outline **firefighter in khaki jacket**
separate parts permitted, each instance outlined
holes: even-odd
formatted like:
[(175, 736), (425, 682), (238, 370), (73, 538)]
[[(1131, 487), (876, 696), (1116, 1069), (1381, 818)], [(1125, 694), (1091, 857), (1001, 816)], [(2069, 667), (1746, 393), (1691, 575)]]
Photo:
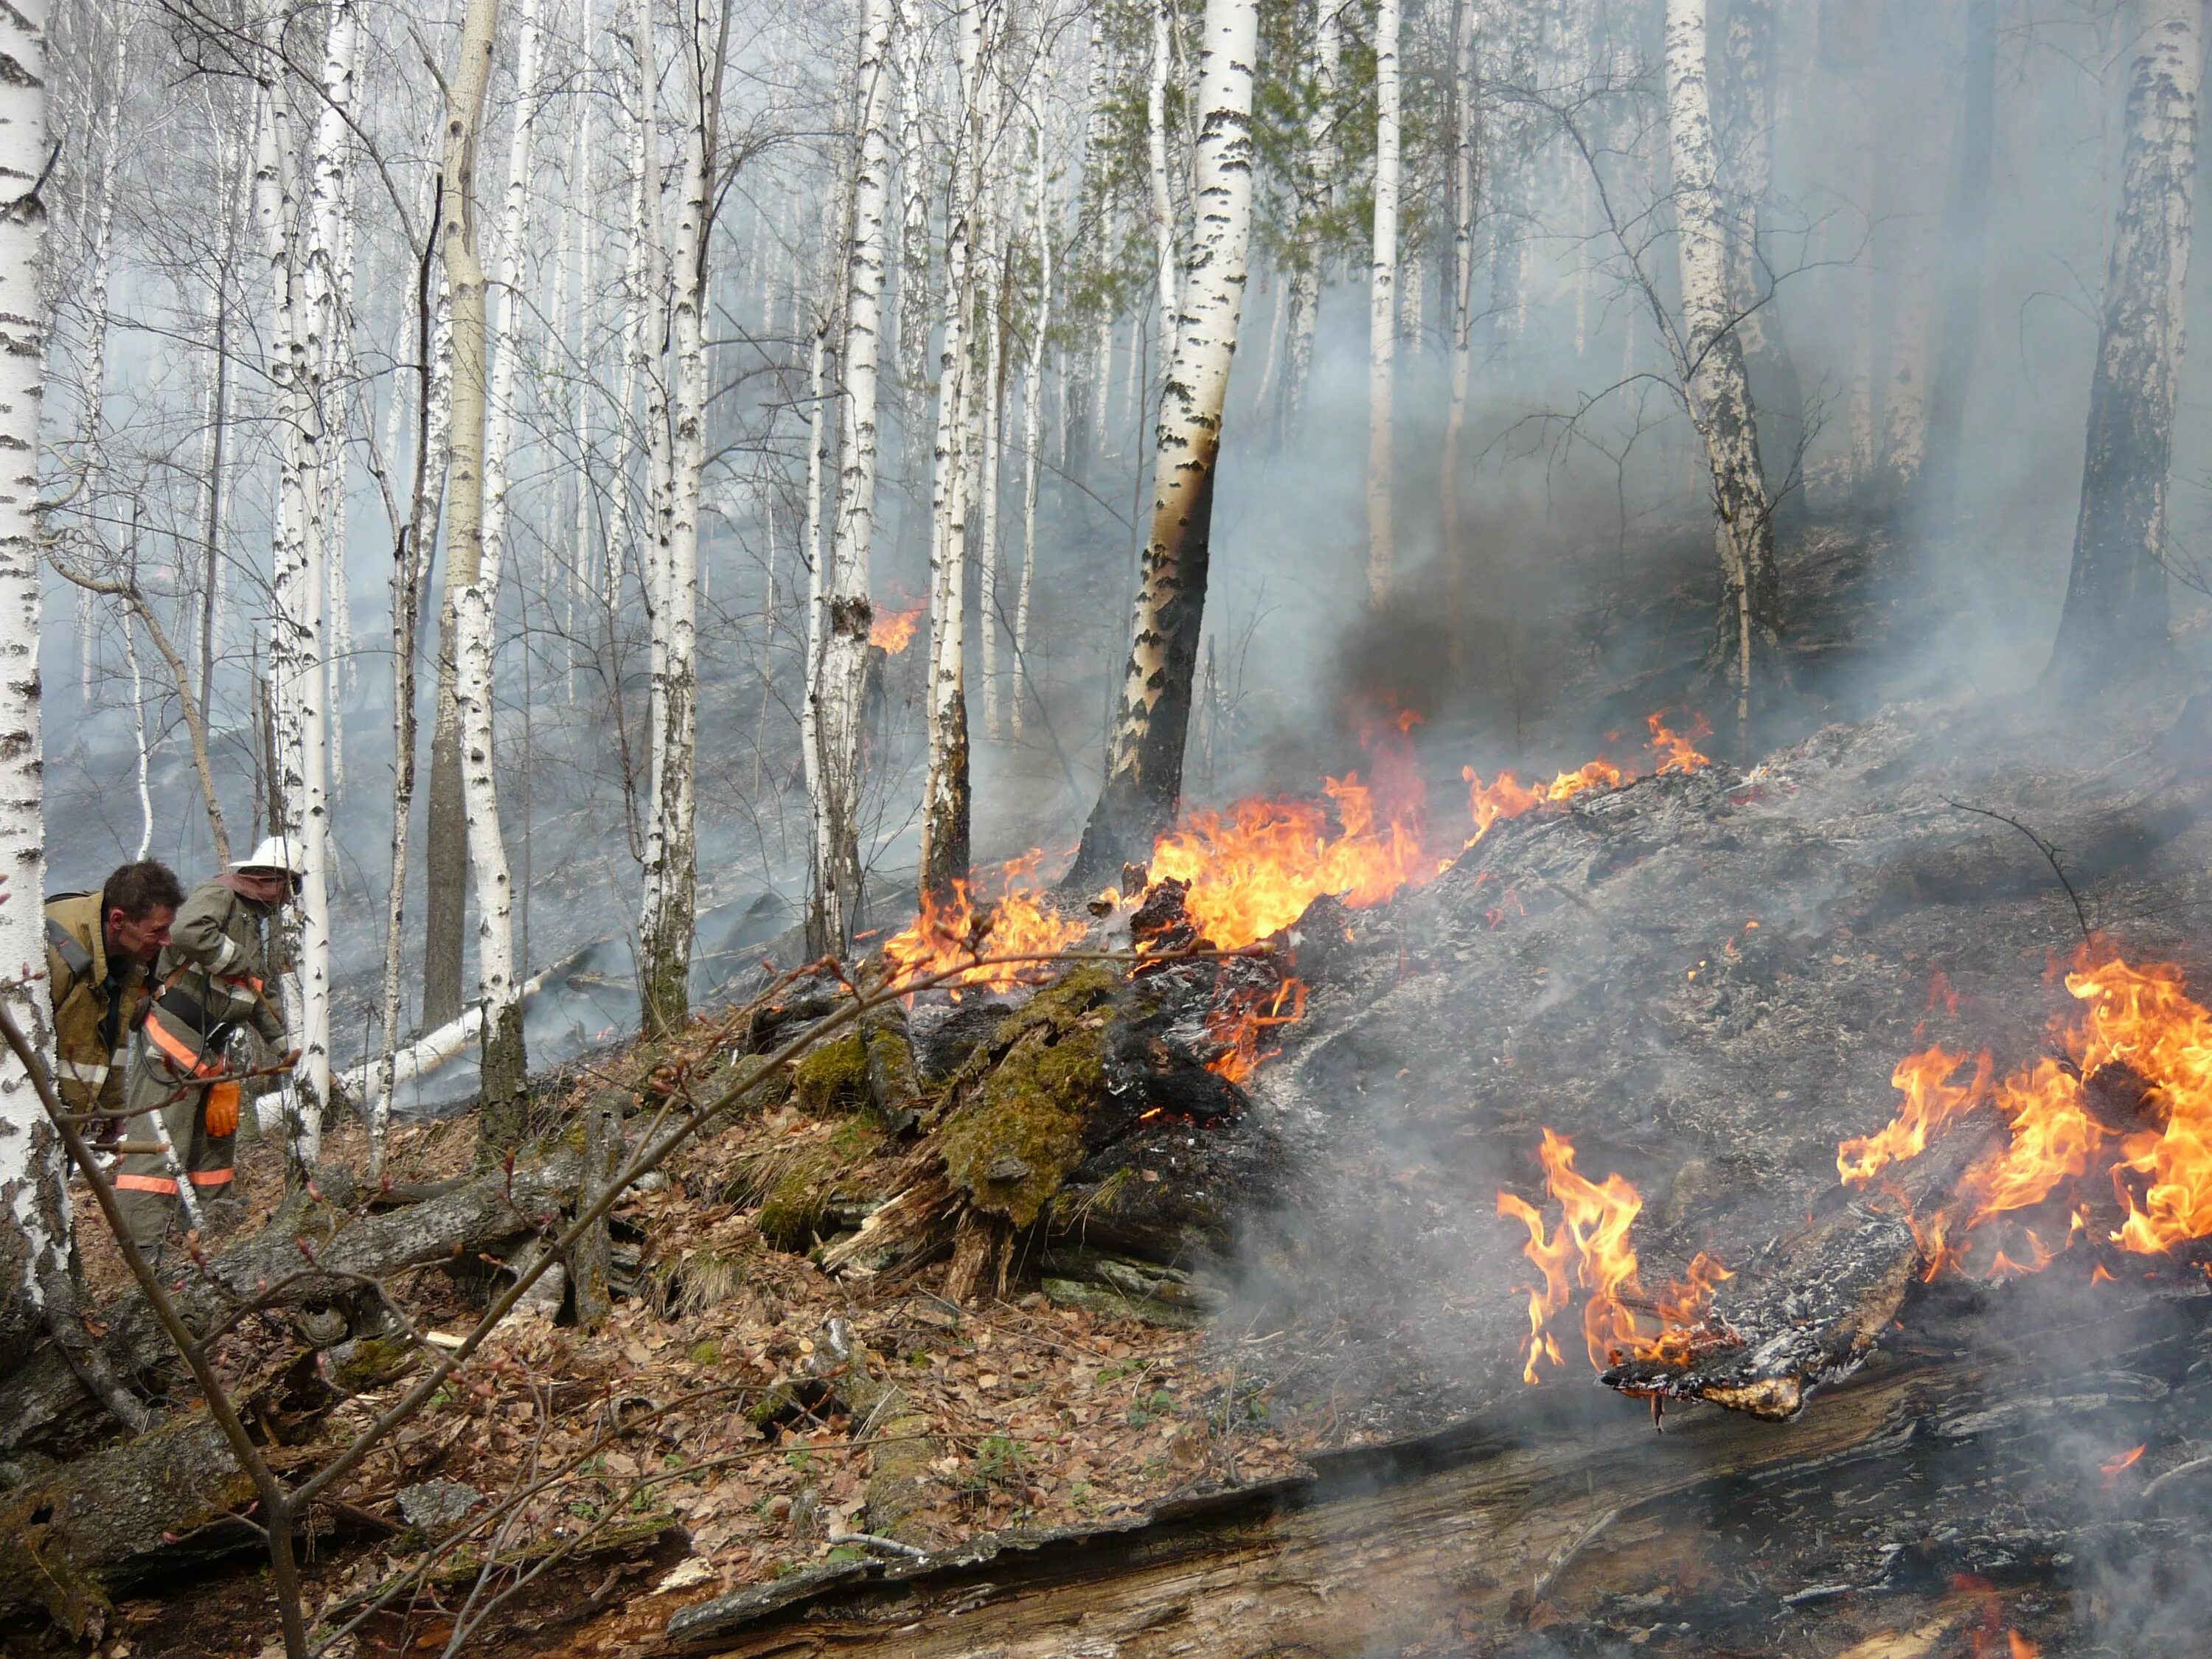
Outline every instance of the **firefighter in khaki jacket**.
[(174, 874), (161, 862), (145, 860), (112, 872), (98, 892), (58, 895), (46, 905), (45, 921), (56, 1042), (56, 1079), (64, 1104), (77, 1115), (103, 1115), (108, 1121), (88, 1138), (111, 1145), (123, 1130), (125, 1063), (149, 973), (166, 944), (183, 891)]
[[(251, 1025), (272, 1051), (283, 1051), (287, 1032), (263, 963), (262, 925), (296, 893), (300, 880), (295, 859), (283, 838), (270, 837), (225, 872), (193, 889), (177, 915), (156, 971), (157, 985), (131, 1061), (127, 1104), (133, 1115), (160, 1110), (181, 1168), (202, 1203), (226, 1195), (234, 1177), (233, 1152), (242, 1090), (227, 1054), (230, 1036), (240, 1025)], [(143, 1249), (158, 1244), (181, 1209), (175, 1169), (166, 1152), (129, 1153), (114, 1179), (128, 1231)]]

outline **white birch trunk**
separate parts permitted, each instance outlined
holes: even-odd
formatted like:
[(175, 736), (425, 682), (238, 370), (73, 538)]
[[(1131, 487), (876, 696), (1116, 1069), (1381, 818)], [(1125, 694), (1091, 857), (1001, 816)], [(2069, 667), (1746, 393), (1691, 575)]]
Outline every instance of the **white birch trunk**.
[(1393, 523), (1395, 354), (1397, 326), (1398, 223), (1401, 133), (1399, 43), (1401, 18), (1399, 0), (1378, 0), (1375, 35), (1376, 115), (1370, 321), (1369, 449), (1366, 488), (1369, 588), (1371, 603), (1379, 607), (1389, 599), (1395, 580), (1395, 549)]
[(927, 756), (922, 807), (920, 889), (926, 900), (949, 900), (952, 881), (966, 878), (969, 857), (969, 740), (964, 690), (966, 512), (969, 493), (965, 471), (974, 350), (968, 325), (974, 310), (974, 248), (981, 172), (984, 0), (961, 0), (956, 20), (959, 70), (957, 126), (953, 189), (948, 207), (945, 306), (940, 351), (930, 559), (930, 635), (926, 698)]
[(979, 550), (979, 619), (987, 734), (995, 741), (1003, 735), (999, 653), (1000, 632), (999, 549), (1001, 442), (1004, 422), (1004, 317), (1001, 300), (1010, 246), (996, 200), (1004, 194), (994, 191), (993, 208), (986, 216), (992, 227), (993, 254), (983, 274), (983, 371), (976, 416), (981, 427), (982, 451), (977, 483), (981, 524)]
[[(893, 7), (890, 0), (865, 0), (855, 83), (857, 149), (852, 169), (850, 238), (843, 275), (844, 394), (839, 404), (837, 493), (827, 562), (817, 552), (810, 588), (807, 709), (812, 722), (815, 895), (810, 921), (821, 950), (844, 950), (859, 923), (860, 880), (859, 825), (861, 716), (872, 617), (869, 599), (878, 483), (884, 286), (890, 205)], [(927, 203), (916, 191), (925, 165), (919, 140), (920, 18), (911, 7), (899, 14), (908, 72), (901, 130), (902, 200), (899, 336), (902, 383), (911, 391), (921, 384), (913, 363), (929, 331), (917, 305), (927, 280)], [(925, 245), (918, 252), (912, 241), (917, 210)]]
[(328, 526), (324, 493), (330, 374), (339, 356), (339, 264), (344, 239), (345, 182), (358, 21), (353, 0), (335, 0), (327, 15), (319, 113), (312, 150), (306, 247), (296, 264), (281, 246), (272, 264), (298, 278), (278, 319), (277, 342), (282, 437), (270, 660), (271, 694), (276, 713), (279, 819), (299, 860), (302, 878), (286, 988), (291, 1035), (301, 1055), (289, 1092), (292, 1157), (295, 1170), (311, 1173), (319, 1162), (322, 1114), (329, 1091), (330, 925), (328, 905), (328, 676), (323, 656)]
[(1173, 357), (1176, 312), (1176, 227), (1168, 162), (1166, 97), (1172, 41), (1173, 0), (1154, 0), (1152, 55), (1146, 108), (1151, 209), (1157, 259), (1156, 306), (1158, 346), (1157, 362), (1163, 368)]
[[(1024, 392), (1023, 554), (1013, 628), (1013, 678), (1011, 691), (1010, 730), (1018, 743), (1024, 734), (1024, 714), (1030, 693), (1028, 653), (1032, 586), (1036, 564), (1040, 471), (1040, 422), (1046, 346), (1053, 316), (1054, 259), (1048, 181), (1042, 123), (1032, 127), (1035, 154), (1035, 222), (1039, 274)], [(1064, 364), (1060, 389), (1066, 390)]]
[(492, 320), (489, 348), (492, 367), (488, 400), (484, 457), (483, 540), (484, 562), (496, 570), (503, 556), (508, 513), (509, 453), (513, 442), (520, 299), (525, 275), (525, 240), (528, 228), (535, 131), (542, 99), (538, 88), (543, 33), (540, 0), (521, 0), (516, 60), (517, 95), (495, 269), (489, 296)]
[(514, 951), (514, 892), (500, 823), (494, 725), (495, 627), (500, 562), (485, 541), (487, 441), (490, 374), (486, 283), (477, 231), (475, 166), (496, 27), (498, 0), (469, 0), (448, 90), (441, 225), (453, 313), (453, 430), (447, 485), (449, 592), (452, 598), (454, 698), (467, 859), (477, 902), (477, 1004), (483, 1009), (483, 1103), (478, 1123), (481, 1144), (502, 1152), (520, 1145), (520, 1092), (526, 1067)]
[(688, 42), (684, 62), (693, 99), (685, 132), (675, 249), (671, 324), (674, 383), (666, 550), (654, 628), (660, 642), (653, 814), (647, 836), (641, 929), (642, 1024), (648, 1036), (678, 1030), (687, 1018), (696, 895), (696, 617), (708, 373), (705, 347), (708, 240), (711, 221), (709, 144), (720, 94), (720, 57), (700, 0), (690, 0), (684, 14)]
[(1779, 584), (1774, 560), (1771, 514), (1760, 465), (1755, 423), (1729, 289), (1725, 228), (1716, 178), (1716, 154), (1707, 75), (1709, 35), (1706, 0), (1667, 0), (1666, 76), (1684, 325), (1678, 367), (1692, 420), (1704, 447), (1711, 472), (1723, 579), (1715, 660), (1732, 666), (1738, 693), (1738, 740), (1747, 750), (1750, 741), (1750, 696), (1754, 640), (1771, 639), (1779, 625)]
[[(51, 1019), (46, 980), (30, 970), (45, 961), (41, 750), (38, 662), (40, 612), (37, 509), (41, 375), (48, 335), (47, 302), (40, 288), (47, 215), (36, 191), (47, 166), (45, 0), (24, 0), (0, 14), (0, 447), (11, 459), (0, 471), (0, 860), (4, 862), (7, 902), (0, 906), (0, 962), (9, 965), (2, 996), (28, 1040), (43, 1050), (50, 1040)], [(0, 1250), (8, 1265), (0, 1286), (0, 1328), (20, 1340), (45, 1307), (47, 1285), (70, 1271), (70, 1218), (59, 1143), (27, 1073), (10, 1055), (0, 1055), (0, 1201), (14, 1224)]]
[(1185, 302), (1160, 404), (1152, 519), (1106, 781), (1067, 881), (1075, 887), (1118, 879), (1124, 860), (1148, 856), (1153, 836), (1170, 820), (1178, 803), (1208, 569), (1214, 477), (1245, 284), (1253, 201), (1252, 74), (1258, 31), (1257, 0), (1208, 0), (1202, 25), (1197, 153), (1194, 179), (1196, 233), (1183, 284)]

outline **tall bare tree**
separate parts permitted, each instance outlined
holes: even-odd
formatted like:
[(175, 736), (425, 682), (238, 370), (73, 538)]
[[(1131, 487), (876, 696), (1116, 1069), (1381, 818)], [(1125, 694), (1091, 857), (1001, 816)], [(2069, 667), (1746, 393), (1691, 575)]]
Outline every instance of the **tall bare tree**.
[(2205, 46), (2205, 0), (2145, 0), (2126, 109), (2124, 144), (2098, 350), (2092, 380), (2082, 485), (2070, 574), (2051, 671), (2063, 680), (2094, 686), (2157, 668), (2168, 652), (2166, 505), (2176, 388), (2185, 344), (2185, 296), (2190, 261), (2198, 109)]
[(1201, 30), (1194, 196), (1196, 231), (1184, 275), (1176, 347), (1160, 401), (1152, 515), (1121, 693), (1104, 780), (1065, 884), (1077, 891), (1118, 880), (1125, 861), (1148, 859), (1152, 841), (1178, 807), (1210, 561), (1213, 498), (1227, 396), (1246, 281), (1253, 196), (1252, 97), (1257, 29), (1257, 0), (1207, 0)]

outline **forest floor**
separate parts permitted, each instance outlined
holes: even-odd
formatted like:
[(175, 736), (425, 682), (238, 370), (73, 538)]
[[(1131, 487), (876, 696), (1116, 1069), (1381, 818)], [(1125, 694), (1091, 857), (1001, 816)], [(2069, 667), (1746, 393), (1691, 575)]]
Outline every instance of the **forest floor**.
[[(761, 1207), (717, 1198), (738, 1160), (799, 1163), (852, 1126), (782, 1106), (685, 1150), (655, 1190), (629, 1194), (613, 1215), (619, 1255), (636, 1259), (609, 1317), (591, 1330), (521, 1309), (500, 1328), (453, 1389), (367, 1462), (343, 1501), (394, 1528), (383, 1540), (347, 1527), (311, 1553), (309, 1614), (340, 1623), (380, 1587), (424, 1564), (430, 1544), (400, 1513), (400, 1492), (451, 1481), (488, 1521), (477, 1538), (439, 1564), (410, 1612), (370, 1620), (349, 1650), (362, 1655), (442, 1651), (469, 1605), (487, 1544), (513, 1568), (496, 1578), (506, 1596), (467, 1643), (472, 1654), (635, 1652), (684, 1604), (866, 1552), (844, 1538), (863, 1504), (868, 1460), (883, 1448), (832, 1399), (814, 1411), (790, 1395), (833, 1319), (842, 1319), (904, 1395), (900, 1431), (932, 1452), (903, 1539), (936, 1549), (987, 1534), (1094, 1525), (1136, 1516), (1169, 1498), (1292, 1474), (1308, 1450), (1364, 1437), (1323, 1406), (1279, 1416), (1241, 1377), (1240, 1350), (1266, 1340), (1168, 1328), (1030, 1294), (963, 1310), (936, 1294), (942, 1263), (884, 1291), (826, 1277), (801, 1250), (776, 1249), (762, 1237)], [(276, 1652), (264, 1572), (243, 1553), (234, 1572), (138, 1586), (97, 1652), (110, 1659)], [(386, 1287), (432, 1341), (470, 1328), (485, 1301), (464, 1275), (437, 1266), (415, 1270)], [(394, 1182), (436, 1181), (469, 1168), (476, 1128), (467, 1117), (395, 1129), (389, 1167)], [(264, 1223), (284, 1194), (279, 1149), (265, 1140), (241, 1148), (238, 1234)], [(88, 1288), (102, 1302), (125, 1290), (127, 1275), (111, 1237), (94, 1222), (82, 1236)], [(318, 1434), (338, 1446), (405, 1388), (404, 1377), (340, 1407)], [(362, 1164), (363, 1132), (350, 1122), (331, 1135), (327, 1159)], [(9, 1655), (51, 1650), (27, 1627), (5, 1641)]]

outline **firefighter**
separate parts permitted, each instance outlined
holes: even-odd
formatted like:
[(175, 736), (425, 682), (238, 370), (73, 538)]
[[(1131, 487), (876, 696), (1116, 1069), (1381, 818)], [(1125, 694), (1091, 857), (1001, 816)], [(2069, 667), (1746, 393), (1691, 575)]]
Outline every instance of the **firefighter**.
[(56, 1044), (55, 1075), (63, 1104), (79, 1116), (99, 1113), (106, 1120), (89, 1138), (110, 1146), (123, 1133), (124, 1087), (128, 1045), (148, 977), (168, 938), (185, 893), (173, 872), (160, 861), (144, 860), (123, 866), (110, 874), (99, 891), (57, 895), (46, 904), (45, 921)]
[(234, 1178), (233, 1149), (242, 1092), (227, 1053), (233, 1031), (250, 1025), (273, 1053), (283, 1050), (287, 1031), (264, 964), (263, 927), (299, 891), (298, 859), (283, 837), (270, 837), (230, 869), (194, 888), (178, 913), (156, 969), (157, 984), (131, 1055), (127, 1101), (135, 1124), (149, 1124), (146, 1115), (159, 1109), (173, 1151), (133, 1152), (120, 1164), (114, 1180), (128, 1232), (143, 1249), (158, 1246), (184, 1206), (178, 1193), (179, 1165), (199, 1205), (226, 1198)]

